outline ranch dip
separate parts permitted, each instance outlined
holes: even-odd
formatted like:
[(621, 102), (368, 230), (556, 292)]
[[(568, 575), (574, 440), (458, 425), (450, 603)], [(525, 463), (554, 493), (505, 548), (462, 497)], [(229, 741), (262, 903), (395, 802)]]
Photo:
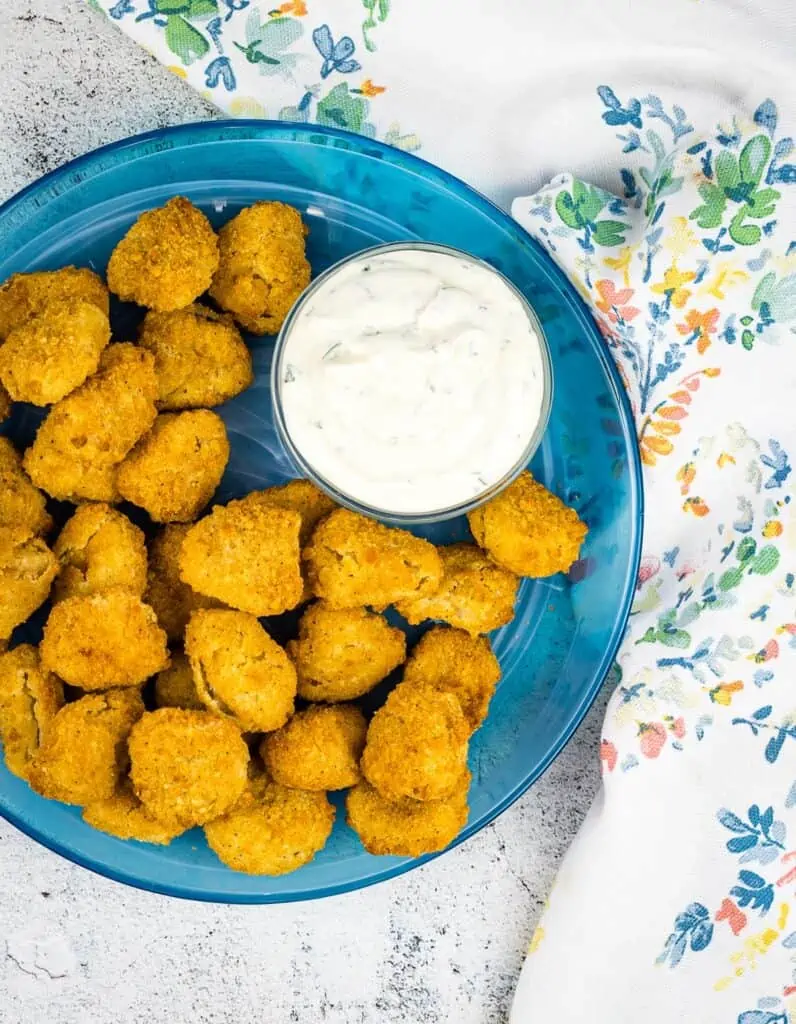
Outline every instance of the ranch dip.
[(474, 503), (530, 458), (529, 447), (547, 413), (549, 378), (543, 342), (522, 299), (503, 277), (486, 265), (453, 250), (404, 246), (373, 250), (342, 264), (312, 286), (283, 329), (273, 383), (289, 444), (321, 481), (349, 499), (376, 512), (424, 516)]

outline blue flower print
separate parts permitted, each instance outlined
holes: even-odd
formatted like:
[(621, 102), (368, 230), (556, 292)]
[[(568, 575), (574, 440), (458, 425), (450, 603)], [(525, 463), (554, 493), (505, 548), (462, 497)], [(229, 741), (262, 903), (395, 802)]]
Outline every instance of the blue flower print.
[(335, 44), (328, 25), (324, 24), (313, 31), (312, 38), (316, 48), (324, 60), (320, 72), (321, 78), (327, 78), (334, 70), (344, 74), (352, 73), (361, 69), (360, 63), (352, 58), (355, 48), (353, 40), (347, 36), (341, 37), (339, 41)]
[(121, 20), (125, 15), (134, 13), (135, 9), (131, 0), (121, 0), (108, 10), (108, 13), (111, 18), (115, 20)]
[(236, 79), (229, 58), (222, 56), (214, 59), (207, 67), (205, 73), (205, 83), (208, 88), (214, 88), (222, 83), (227, 91), (231, 92), (236, 89)]
[(774, 887), (758, 874), (747, 870), (742, 870), (739, 874), (739, 884), (732, 887), (729, 894), (736, 899), (739, 906), (743, 908), (748, 907), (759, 910), (761, 915), (765, 915), (772, 906), (774, 898)]
[(623, 107), (613, 90), (609, 86), (598, 86), (597, 92), (600, 98), (608, 109), (603, 113), (602, 117), (606, 124), (613, 126), (619, 126), (628, 124), (638, 129), (642, 129), (641, 112), (641, 104), (636, 98), (631, 97), (626, 107)]
[(786, 825), (781, 821), (775, 820), (773, 807), (769, 806), (763, 812), (758, 805), (754, 804), (747, 810), (747, 821), (725, 808), (718, 812), (718, 821), (734, 835), (726, 843), (727, 852), (740, 855), (741, 864), (756, 861), (763, 865), (773, 862), (785, 851)]
[(710, 920), (707, 908), (699, 902), (688, 904), (685, 910), (676, 917), (673, 931), (668, 937), (663, 951), (656, 960), (658, 964), (669, 962), (671, 968), (678, 966), (689, 946), (693, 952), (699, 952), (707, 948), (713, 938), (713, 925)]

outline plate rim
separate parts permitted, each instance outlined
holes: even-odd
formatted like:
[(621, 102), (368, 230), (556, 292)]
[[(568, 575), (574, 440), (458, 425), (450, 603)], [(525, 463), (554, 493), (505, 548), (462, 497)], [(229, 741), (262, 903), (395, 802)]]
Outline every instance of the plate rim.
[(315, 900), (361, 890), (417, 869), (466, 842), (505, 812), (538, 781), (566, 747), (585, 718), (601, 690), (623, 640), (631, 612), (643, 543), (644, 509), (643, 473), (631, 405), (616, 365), (589, 310), (568, 277), (552, 257), (511, 215), (474, 187), (449, 172), (416, 155), (362, 135), (321, 125), (250, 118), (220, 118), (167, 126), (123, 138), (88, 151), (37, 178), (0, 204), (0, 221), (6, 218), (35, 191), (102, 156), (160, 139), (199, 132), (248, 131), (236, 141), (272, 135), (319, 136), (338, 141), (366, 155), (370, 148), (394, 165), (415, 170), (418, 175), (448, 186), (459, 198), (468, 199), (541, 256), (547, 272), (581, 322), (610, 381), (628, 445), (631, 509), (635, 533), (620, 613), (589, 688), (582, 697), (567, 728), (541, 761), (480, 820), (466, 826), (446, 849), (416, 858), (403, 858), (355, 882), (343, 882), (285, 893), (212, 893), (185, 885), (143, 881), (131, 873), (96, 861), (60, 845), (5, 806), (0, 793), (0, 817), (46, 849), (98, 875), (139, 890), (175, 898), (224, 905), (268, 905)]

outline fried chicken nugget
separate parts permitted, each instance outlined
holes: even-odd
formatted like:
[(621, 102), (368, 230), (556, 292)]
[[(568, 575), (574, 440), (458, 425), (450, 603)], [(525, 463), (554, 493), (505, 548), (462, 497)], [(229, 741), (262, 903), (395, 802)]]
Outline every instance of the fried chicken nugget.
[(421, 801), (405, 798), (395, 801), (386, 800), (375, 788), (363, 781), (350, 790), (346, 797), (347, 823), (357, 834), (366, 850), (371, 854), (416, 857), (443, 850), (453, 841), (466, 823), (469, 812), (467, 797), (470, 776), (468, 771), (460, 784), (451, 796), (441, 800)]
[(314, 594), (335, 608), (370, 606), (379, 611), (398, 601), (428, 596), (434, 593), (440, 585), (443, 573), (442, 562), (434, 546), (404, 530), (389, 527), (346, 509), (337, 509), (320, 522), (303, 554), (309, 582)]
[(69, 266), (56, 271), (26, 273), (14, 275), (0, 287), (0, 342), (4, 341), (10, 333), (31, 319), (40, 315), (51, 304), (68, 300), (80, 300), (92, 303), (106, 318), (109, 313), (109, 291), (98, 275), (88, 269)]
[(80, 506), (64, 526), (53, 547), (60, 564), (59, 573), (55, 581), (53, 597), (55, 601), (75, 596), (83, 596), (119, 587), (126, 589), (139, 598), (143, 595), (147, 582), (147, 559), (144, 533), (124, 515), (105, 503)]
[(185, 536), (180, 555), (181, 578), (199, 593), (215, 598), (233, 608), (259, 616), (277, 615), (296, 606), (302, 597), (303, 587), (299, 555), (300, 514), (291, 510), (265, 507), (244, 499), (213, 508), (210, 515), (191, 527)]
[(467, 754), (470, 729), (456, 697), (424, 683), (417, 682), (410, 685), (402, 682), (391, 692), (382, 708), (377, 711), (370, 722), (361, 767), (364, 778), (388, 800), (397, 800), (407, 797), (418, 800), (435, 800), (447, 798), (462, 786), (467, 770)]
[(11, 651), (0, 655), (0, 738), (3, 744), (6, 763), (10, 771), (22, 778), (27, 778), (28, 766), (46, 736), (53, 719), (64, 703), (63, 685), (57, 677), (42, 668), (37, 649), (30, 645), (19, 645)]
[(443, 577), (439, 589), (430, 596), (396, 602), (396, 610), (413, 626), (430, 619), (445, 621), (474, 635), (488, 632), (510, 622), (514, 616), (514, 606), (519, 585), (519, 578), (491, 561), (480, 548), (472, 544), (461, 543), (437, 548), (443, 564)]
[(185, 831), (184, 827), (174, 822), (166, 823), (159, 821), (150, 815), (136, 796), (128, 780), (123, 780), (119, 787), (110, 797), (92, 802), (83, 809), (83, 819), (94, 828), (125, 840), (131, 839), (152, 844), (167, 845), (175, 838)]
[(276, 876), (294, 871), (310, 861), (325, 846), (334, 824), (335, 810), (324, 793), (303, 791), (282, 786), (262, 774), (251, 779), (243, 798), (229, 813), (207, 824), (204, 829), (208, 844), (222, 862), (234, 870), (250, 874)]
[(356, 699), (368, 692), (406, 659), (406, 637), (402, 630), (391, 626), (384, 617), (363, 608), (349, 609), (334, 609), (322, 602), (317, 602), (305, 610), (299, 624), (299, 639), (287, 643), (287, 650), (294, 662), (298, 676), (298, 695), (307, 700), (333, 702)]
[(310, 481), (303, 479), (293, 479), (284, 484), (250, 493), (244, 501), (261, 504), (265, 507), (281, 508), (297, 511), (301, 517), (301, 525), (299, 539), (302, 547), (307, 543), (320, 520), (337, 508), (333, 500)]
[(419, 683), (453, 695), (457, 698), (472, 731), (478, 728), (485, 719), (491, 699), (501, 675), (501, 669), (487, 638), (472, 636), (462, 630), (436, 627), (428, 631), (413, 650), (404, 670), (404, 685)]
[(191, 666), (198, 696), (211, 711), (233, 718), (244, 731), (263, 732), (279, 729), (293, 713), (297, 686), (295, 668), (285, 652), (266, 632), (255, 616), (239, 611), (219, 609), (194, 611), (186, 630), (185, 647)]
[(165, 633), (158, 625), (154, 611), (128, 590), (117, 588), (107, 591), (66, 598), (54, 606), (48, 617), (40, 647), (43, 664), (66, 682), (83, 690), (138, 686), (169, 664)]
[(279, 784), (297, 789), (313, 791), (329, 791), (342, 789), (356, 784), (361, 778), (359, 763), (365, 743), (367, 723), (360, 709), (352, 705), (312, 706), (294, 715), (282, 728), (263, 739), (260, 748), (260, 755), (270, 776)]
[(134, 791), (149, 815), (164, 823), (187, 829), (210, 821), (231, 810), (246, 788), (249, 751), (237, 727), (231, 720), (208, 713), (174, 708), (162, 708), (143, 715), (133, 728), (128, 743), (131, 762), (130, 777)]
[(176, 410), (220, 405), (247, 389), (254, 381), (251, 355), (231, 317), (214, 311), (196, 303), (184, 309), (163, 313), (151, 311), (146, 315), (139, 333), (139, 344), (153, 353), (158, 384), (158, 407), (162, 410)]
[(191, 526), (182, 524), (169, 524), (150, 542), (148, 578), (145, 600), (154, 610), (159, 623), (171, 641), (181, 640), (193, 610), (197, 609), (219, 607), (220, 603), (214, 599), (197, 593), (180, 578), (179, 559), (183, 541)]
[(230, 312), (244, 328), (258, 335), (277, 333), (293, 304), (310, 282), (310, 267), (305, 255), (305, 240), (307, 231), (297, 210), (280, 202), (259, 202), (241, 211), (219, 231), (220, 261), (209, 294), (224, 309)]
[(0, 527), (25, 529), (34, 534), (46, 534), (52, 526), (52, 520), (45, 508), (45, 497), (30, 481), (22, 466), (22, 458), (13, 445), (6, 437), (0, 437)]
[(0, 528), (0, 640), (8, 640), (16, 627), (27, 620), (46, 600), (58, 569), (57, 559), (41, 538), (31, 536), (29, 530), (17, 528)]
[(11, 413), (11, 399), (8, 393), (1, 383), (0, 386), (0, 424), (9, 418)]
[(218, 240), (206, 216), (184, 197), (174, 197), (165, 206), (142, 213), (111, 254), (107, 270), (109, 290), (120, 298), (159, 311), (170, 311), (190, 305), (209, 287), (219, 263)]
[(73, 391), (97, 370), (102, 352), (110, 342), (111, 330), (107, 315), (91, 302), (79, 299), (70, 299), (47, 306), (40, 315), (26, 322), (9, 333), (5, 342), (0, 348), (0, 379), (12, 400), (28, 402), (40, 406), (55, 403)]
[(568, 571), (577, 558), (588, 529), (574, 510), (569, 508), (525, 471), (506, 490), (484, 505), (467, 514), (470, 527), (477, 542), (498, 565), (521, 576), (541, 578)]
[(81, 806), (108, 799), (113, 795), (128, 764), (127, 739), (133, 725), (145, 711), (139, 690), (112, 690), (105, 693), (87, 695), (61, 708), (52, 720), (39, 749), (29, 765), (28, 777), (31, 787), (43, 797)]
[(154, 422), (156, 415), (154, 401), (157, 391), (153, 355), (133, 345), (124, 343), (110, 345), (101, 356), (99, 371), (76, 390), (54, 406), (40, 427), (33, 445), (26, 451), (23, 463), (32, 481), (53, 497), (78, 503), (89, 500), (111, 502), (119, 500), (115, 485), (116, 466)]
[(155, 522), (186, 522), (194, 520), (210, 500), (222, 477), (229, 458), (230, 448), (223, 420), (211, 410), (202, 409), (177, 413), (163, 413), (158, 416), (152, 428), (117, 467), (116, 486), (122, 497), (145, 509)]
[(206, 710), (205, 704), (198, 695), (190, 663), (186, 655), (182, 652), (174, 652), (172, 656), (171, 665), (157, 675), (155, 683), (155, 702), (158, 707), (174, 707), (189, 710)]

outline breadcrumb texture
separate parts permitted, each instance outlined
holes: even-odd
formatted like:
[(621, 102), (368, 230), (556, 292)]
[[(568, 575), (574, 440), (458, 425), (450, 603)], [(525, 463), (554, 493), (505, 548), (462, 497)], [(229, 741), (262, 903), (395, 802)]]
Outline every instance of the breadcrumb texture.
[(29, 764), (46, 736), (53, 719), (64, 703), (63, 685), (59, 679), (42, 667), (37, 649), (30, 645), (24, 644), (0, 655), (0, 736), (2, 740), (6, 764), (10, 771), (22, 778), (27, 778)]
[(198, 608), (217, 607), (219, 602), (196, 592), (180, 578), (179, 559), (183, 541), (190, 527), (184, 524), (172, 524), (164, 527), (150, 542), (149, 553), (148, 581), (144, 599), (155, 611), (159, 624), (166, 632), (170, 641), (181, 640), (192, 612)]
[(174, 652), (171, 657), (171, 665), (156, 675), (154, 692), (155, 702), (158, 707), (171, 707), (182, 708), (186, 710), (206, 710), (204, 703), (198, 695), (190, 663), (186, 655), (182, 652)]
[(0, 436), (0, 528), (14, 528), (27, 531), (33, 534), (45, 534), (52, 528), (52, 519), (46, 511), (44, 494), (32, 484), (22, 466), (22, 458), (8, 438)]
[(91, 302), (107, 318), (109, 314), (109, 294), (106, 286), (99, 276), (89, 269), (70, 266), (54, 271), (26, 273), (13, 275), (0, 288), (0, 342), (4, 341), (10, 333), (35, 317), (40, 316), (51, 304), (72, 300)]
[(147, 558), (144, 533), (124, 515), (107, 504), (101, 503), (80, 506), (64, 526), (52, 549), (59, 562), (59, 572), (54, 585), (54, 600), (97, 593), (120, 587), (139, 597), (143, 596), (147, 579)]
[(57, 559), (44, 541), (31, 535), (27, 529), (1, 527), (0, 532), (0, 641), (8, 640), (13, 630), (28, 619), (44, 602), (47, 598), (58, 569)]
[(108, 798), (92, 802), (84, 809), (83, 818), (92, 827), (125, 840), (131, 840), (166, 846), (186, 829), (175, 823), (163, 823), (152, 817), (137, 798), (128, 780), (123, 780), (115, 792)]
[(260, 754), (268, 772), (275, 781), (291, 788), (322, 792), (343, 789), (356, 784), (361, 778), (359, 763), (365, 743), (367, 724), (360, 709), (352, 705), (316, 705), (296, 713), (284, 727), (264, 738), (260, 747)]

